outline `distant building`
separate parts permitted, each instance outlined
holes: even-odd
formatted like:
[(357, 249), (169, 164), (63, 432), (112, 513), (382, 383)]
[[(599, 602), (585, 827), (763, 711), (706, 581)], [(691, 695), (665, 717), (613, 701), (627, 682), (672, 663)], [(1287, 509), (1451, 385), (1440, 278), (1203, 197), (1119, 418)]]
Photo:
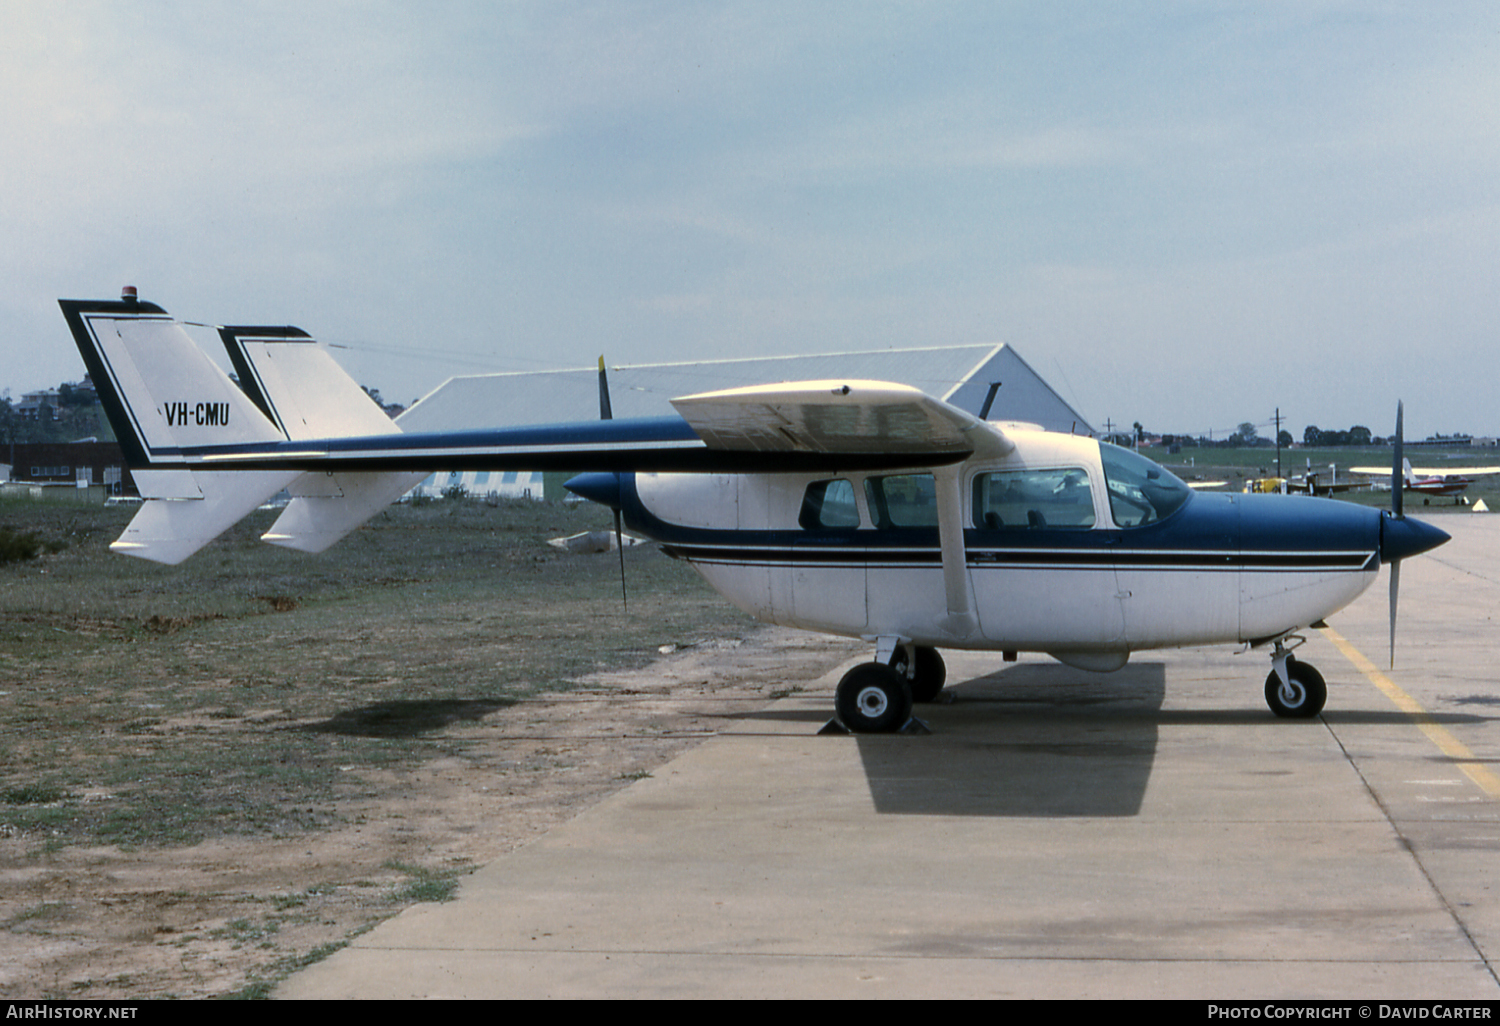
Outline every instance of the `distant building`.
[(432, 474), (408, 493), (408, 497), (438, 498), (455, 493), (477, 499), (519, 498), (543, 499), (545, 484), (543, 473), (530, 471), (452, 471)]
[[(995, 382), (1001, 383), (987, 414), (991, 420), (1036, 423), (1050, 430), (1093, 435), (1093, 428), (1006, 344), (988, 344), (617, 366), (607, 369), (612, 412), (615, 418), (675, 417), (670, 399), (701, 392), (787, 381), (839, 379), (887, 381), (910, 385), (978, 416)], [(396, 418), (404, 432), (441, 432), (489, 426), (525, 426), (594, 419), (599, 415), (598, 368), (473, 375), (452, 378)], [(432, 475), (415, 493), (435, 497), (456, 486), (479, 498), (488, 494), (562, 498), (561, 481), (572, 475), (547, 474), (544, 489), (541, 475), (455, 473)]]
[[(1050, 430), (1093, 435), (1093, 428), (1007, 345), (972, 345), (613, 366), (608, 369), (612, 411), (615, 418), (675, 416), (670, 399), (701, 392), (777, 382), (842, 378), (886, 381), (906, 384), (978, 415), (994, 381), (1002, 383), (989, 412), (990, 420), (1034, 422)], [(597, 418), (599, 413), (597, 368), (473, 375), (451, 378), (396, 419), (403, 431), (446, 431), (487, 426), (535, 425)]]
[(121, 447), (115, 442), (88, 441), (64, 443), (14, 443), (0, 453), (11, 461), (11, 482), (50, 485), (84, 484), (105, 487), (108, 496), (137, 496), (138, 492), (125, 462)]
[(34, 421), (51, 421), (57, 419), (57, 410), (59, 406), (59, 392), (55, 389), (45, 389), (24, 394), (13, 406), (18, 418)]
[(12, 404), (12, 409), (19, 420), (48, 424), (79, 419), (79, 411), (87, 409), (91, 411), (88, 416), (93, 417), (92, 408), (98, 405), (97, 391), (87, 375), (79, 383), (65, 383), (54, 389), (44, 389), (25, 393)]

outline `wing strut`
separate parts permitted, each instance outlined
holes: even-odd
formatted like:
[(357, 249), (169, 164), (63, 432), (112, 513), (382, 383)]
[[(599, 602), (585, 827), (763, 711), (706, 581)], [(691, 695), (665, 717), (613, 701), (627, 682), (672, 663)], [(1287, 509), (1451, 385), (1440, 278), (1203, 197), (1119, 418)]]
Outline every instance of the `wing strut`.
[(955, 641), (975, 635), (978, 629), (968, 571), (963, 519), (964, 507), (962, 492), (962, 464), (934, 468), (943, 574), (948, 614), (945, 626)]

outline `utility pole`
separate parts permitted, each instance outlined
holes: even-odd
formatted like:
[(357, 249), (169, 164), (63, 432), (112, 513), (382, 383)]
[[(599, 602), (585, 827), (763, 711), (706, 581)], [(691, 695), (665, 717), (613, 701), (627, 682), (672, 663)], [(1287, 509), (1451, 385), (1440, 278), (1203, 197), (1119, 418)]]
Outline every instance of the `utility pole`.
[(1275, 423), (1277, 454), (1277, 476), (1282, 478), (1281, 448), (1280, 437), (1281, 430), (1280, 427), (1282, 419), (1278, 407), (1275, 412)]

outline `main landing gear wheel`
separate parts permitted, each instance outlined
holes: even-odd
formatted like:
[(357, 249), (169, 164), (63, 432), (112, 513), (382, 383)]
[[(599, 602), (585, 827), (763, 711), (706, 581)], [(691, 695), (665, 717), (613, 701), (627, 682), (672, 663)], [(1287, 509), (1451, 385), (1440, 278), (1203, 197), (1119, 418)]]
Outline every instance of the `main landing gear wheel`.
[(888, 665), (872, 662), (857, 665), (844, 675), (836, 689), (836, 709), (839, 719), (848, 730), (854, 733), (886, 733), (898, 731), (911, 718), (912, 698), (905, 677)]
[(900, 645), (892, 655), (889, 665), (899, 674), (906, 678), (914, 703), (930, 703), (936, 700), (945, 683), (946, 671), (944, 661), (936, 649), (929, 647), (915, 647), (914, 672), (908, 675), (908, 648)]
[(1288, 655), (1286, 663), (1288, 679), (1288, 688), (1284, 690), (1277, 674), (1273, 668), (1267, 679), (1265, 687), (1265, 697), (1270, 708), (1277, 717), (1310, 719), (1317, 716), (1323, 709), (1327, 698), (1326, 682), (1319, 672), (1310, 664), (1299, 662)]

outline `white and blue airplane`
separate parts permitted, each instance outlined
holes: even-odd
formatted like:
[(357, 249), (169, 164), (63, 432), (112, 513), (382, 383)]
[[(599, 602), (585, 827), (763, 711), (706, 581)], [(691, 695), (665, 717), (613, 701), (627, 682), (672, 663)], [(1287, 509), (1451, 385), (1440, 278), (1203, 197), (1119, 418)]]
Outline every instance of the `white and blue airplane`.
[(433, 471), (449, 470), (562, 470), (580, 473), (567, 487), (614, 509), (629, 527), (690, 564), (730, 602), (761, 621), (870, 640), (876, 655), (845, 674), (836, 691), (837, 718), (853, 732), (891, 732), (909, 725), (914, 701), (932, 701), (945, 683), (940, 648), (1043, 653), (1085, 671), (1110, 672), (1141, 650), (1222, 644), (1269, 646), (1272, 665), (1263, 690), (1278, 717), (1313, 718), (1326, 702), (1326, 684), (1316, 669), (1292, 656), (1305, 630), (1350, 604), (1391, 563), (1392, 647), (1400, 561), (1446, 542), (1447, 534), (1395, 508), (1392, 512), (1301, 496), (1196, 493), (1162, 467), (1126, 449), (1021, 423), (988, 421), (902, 384), (856, 380), (778, 383), (674, 399), (677, 417), (611, 420), (601, 375), (601, 420), (435, 434), (403, 433), (309, 335), (288, 326), (220, 328), (240, 382), (238, 387), (163, 309), (127, 293), (121, 301), (59, 301), (145, 502), (112, 549), (162, 563), (177, 564), (285, 487), (293, 498), (263, 540), (307, 552), (323, 551)]

